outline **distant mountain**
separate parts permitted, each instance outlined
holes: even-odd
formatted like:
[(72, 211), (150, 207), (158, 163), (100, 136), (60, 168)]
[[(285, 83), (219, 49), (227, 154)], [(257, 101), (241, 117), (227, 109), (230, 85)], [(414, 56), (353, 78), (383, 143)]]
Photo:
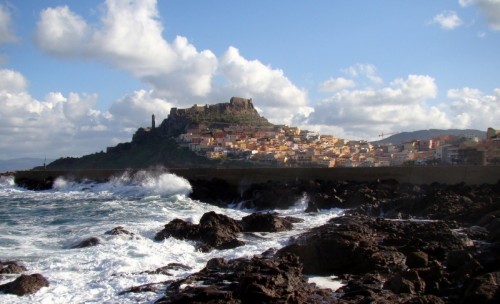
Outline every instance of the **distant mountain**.
[(404, 132), (398, 133), (386, 138), (376, 141), (370, 143), (375, 144), (385, 144), (389, 143), (396, 144), (401, 144), (401, 143), (413, 140), (427, 140), (434, 137), (446, 135), (462, 136), (471, 135), (476, 136), (481, 139), (486, 138), (486, 133), (487, 132), (473, 129), (450, 129), (446, 130), (442, 129), (430, 129), (428, 130), (422, 130), (410, 132)]
[(42, 158), (15, 158), (17, 159), (1, 160), (0, 161), (0, 172), (14, 171), (19, 170), (25, 170), (33, 168), (37, 166), (41, 166), (46, 162), (47, 164), (53, 161), (53, 159), (48, 160), (50, 159), (45, 160)]

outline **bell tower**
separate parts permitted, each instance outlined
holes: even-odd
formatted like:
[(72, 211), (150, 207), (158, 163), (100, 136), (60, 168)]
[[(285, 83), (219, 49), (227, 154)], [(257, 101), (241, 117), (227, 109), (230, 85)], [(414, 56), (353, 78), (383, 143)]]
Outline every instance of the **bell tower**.
[(156, 115), (152, 114), (152, 118), (151, 129), (154, 130), (155, 128), (155, 116)]

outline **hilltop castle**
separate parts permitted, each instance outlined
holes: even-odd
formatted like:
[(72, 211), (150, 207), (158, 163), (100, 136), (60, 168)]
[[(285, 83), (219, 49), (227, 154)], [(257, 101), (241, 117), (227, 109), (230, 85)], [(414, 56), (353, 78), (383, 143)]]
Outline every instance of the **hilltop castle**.
[(175, 107), (171, 108), (170, 116), (174, 116), (209, 115), (219, 113), (230, 113), (251, 111), (255, 111), (251, 98), (247, 99), (239, 97), (232, 97), (229, 103), (220, 103), (212, 105), (200, 105), (194, 104), (191, 108), (183, 109), (179, 109)]

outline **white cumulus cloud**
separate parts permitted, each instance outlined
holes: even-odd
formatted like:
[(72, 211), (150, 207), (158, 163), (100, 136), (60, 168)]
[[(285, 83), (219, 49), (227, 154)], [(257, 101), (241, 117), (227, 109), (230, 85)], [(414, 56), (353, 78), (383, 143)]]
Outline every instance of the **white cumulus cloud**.
[[(113, 67), (127, 71), (152, 87), (148, 94), (152, 97), (140, 99), (144, 103), (154, 103), (155, 98), (169, 101), (169, 107), (174, 104), (180, 107), (190, 106), (194, 103), (204, 103), (227, 102), (231, 96), (240, 96), (254, 99), (263, 113), (271, 119), (281, 122), (289, 121), (296, 113), (310, 113), (306, 91), (295, 86), (284, 74), (282, 70), (273, 68), (255, 60), (248, 60), (239, 54), (239, 50), (233, 47), (228, 47), (227, 51), (218, 58), (209, 50), (198, 51), (185, 37), (179, 36), (169, 43), (162, 35), (163, 27), (158, 13), (156, 0), (139, 0), (129, 1), (107, 0), (102, 8), (102, 14), (97, 24), (90, 25), (82, 18), (65, 6), (46, 9), (40, 13), (36, 34), (36, 40), (41, 49), (55, 56), (81, 58), (99, 60)], [(121, 100), (111, 108), (116, 111), (132, 103)], [(143, 105), (145, 109), (151, 106)]]
[(0, 120), (0, 159), (4, 159), (27, 156), (34, 157), (44, 157), (77, 156), (87, 153), (95, 152), (110, 145), (109, 138), (115, 137), (123, 140), (128, 139), (130, 135), (123, 132), (123, 126), (114, 124), (112, 114), (94, 109), (97, 98), (96, 94), (84, 94), (70, 93), (66, 96), (59, 92), (51, 92), (42, 100), (35, 99), (27, 92), (27, 81), (23, 75), (16, 71), (5, 69), (0, 69)]
[(443, 111), (436, 106), (429, 105), (429, 101), (436, 98), (438, 89), (433, 78), (426, 75), (410, 75), (406, 78), (394, 79), (389, 85), (379, 88), (368, 87), (337, 92), (330, 97), (321, 101), (314, 107), (314, 111), (302, 121), (303, 125), (310, 125), (324, 133), (328, 130), (334, 130), (346, 138), (361, 137), (365, 139), (374, 139), (380, 132), (390, 130), (397, 132), (409, 130), (424, 129), (432, 127), (441, 128), (448, 128), (452, 126), (451, 121)]
[(435, 16), (434, 17), (431, 23), (435, 24), (439, 24), (443, 29), (448, 30), (452, 30), (456, 28), (462, 26), (463, 22), (460, 17), (459, 17), (455, 11), (445, 11)]
[(133, 130), (137, 129), (138, 126), (149, 126), (151, 123), (151, 116), (154, 114), (158, 123), (167, 118), (173, 105), (164, 99), (154, 97), (153, 91), (139, 90), (121, 98), (113, 103), (109, 111), (122, 125)]
[(0, 81), (0, 92), (19, 93), (25, 91), (27, 86), (27, 82), (24, 76), (18, 72), (13, 70), (7, 69), (2, 69), (0, 72), (0, 79), (3, 81)]
[(261, 108), (264, 116), (276, 123), (289, 123), (294, 114), (302, 112), (308, 112), (308, 100), (306, 92), (295, 86), (284, 74), (282, 70), (272, 68), (263, 64), (257, 60), (248, 60), (241, 56), (238, 49), (230, 47), (220, 59), (218, 73), (228, 81), (225, 86), (221, 87), (224, 96), (241, 95), (244, 97), (250, 97), (257, 101), (259, 108)]
[(215, 56), (209, 51), (199, 51), (183, 37), (177, 37), (173, 43), (168, 43), (162, 36), (163, 28), (159, 18), (155, 0), (145, 0), (127, 1), (107, 0), (104, 5), (99, 25), (93, 26), (89, 25), (84, 18), (71, 11), (69, 7), (65, 6), (44, 9), (40, 14), (36, 32), (36, 41), (41, 49), (56, 56), (76, 57), (100, 60), (113, 67), (125, 70), (154, 87), (157, 91), (165, 96), (182, 96), (186, 94), (193, 96), (203, 96), (211, 91), (211, 79), (216, 66)]
[(335, 92), (340, 90), (352, 88), (356, 86), (356, 85), (355, 81), (341, 77), (337, 77), (339, 78), (330, 78), (330, 79), (323, 82), (319, 85), (319, 90), (323, 92)]
[(494, 90), (493, 94), (489, 95), (485, 94), (477, 89), (465, 87), (466, 88), (448, 90), (447, 97), (451, 102), (449, 106), (450, 115), (454, 118), (457, 127), (466, 128), (478, 128), (485, 130), (489, 127), (498, 128), (500, 127), (500, 123), (498, 119), (500, 116), (500, 87)]
[(84, 45), (88, 45), (89, 40), (90, 30), (84, 19), (71, 11), (68, 6), (44, 9), (40, 14), (40, 18), (37, 24), (36, 40), (40, 47), (49, 52), (59, 55), (70, 55), (83, 54), (87, 52)]

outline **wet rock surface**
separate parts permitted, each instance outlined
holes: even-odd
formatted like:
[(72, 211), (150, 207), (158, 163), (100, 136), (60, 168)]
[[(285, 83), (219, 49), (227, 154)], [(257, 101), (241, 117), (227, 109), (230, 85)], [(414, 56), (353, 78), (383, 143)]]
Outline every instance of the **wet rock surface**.
[[(430, 298), (437, 297), (443, 303), (462, 303), (460, 299), (470, 298), (493, 299), (498, 300), (500, 292), (497, 263), (482, 263), (484, 250), (490, 249), (489, 257), (495, 257), (490, 244), (477, 245), (465, 234), (461, 232), (457, 223), (453, 221), (424, 221), (375, 218), (364, 215), (348, 215), (332, 219), (327, 224), (313, 229), (291, 240), (291, 244), (279, 250), (276, 254), (296, 254), (302, 263), (306, 274), (322, 275), (336, 274), (347, 284), (337, 291), (343, 303), (363, 303), (367, 300), (385, 303), (424, 303)], [(419, 299), (425, 295), (427, 300)]]
[(18, 262), (14, 261), (0, 261), (0, 275), (5, 274), (19, 274), (24, 272), (28, 269), (23, 265)]
[(127, 230), (122, 226), (118, 226), (110, 230), (105, 232), (106, 235), (128, 235), (132, 237), (136, 235), (135, 234)]
[[(167, 287), (166, 295), (158, 303), (316, 303), (301, 292), (305, 290), (325, 303), (500, 303), (500, 184), (470, 186), (465, 184), (449, 185), (436, 184), (422, 185), (403, 184), (393, 180), (383, 180), (371, 183), (335, 181), (299, 181), (283, 183), (270, 182), (246, 187), (235, 197), (231, 198), (227, 190), (225, 201), (260, 210), (291, 207), (301, 200), (308, 202), (307, 212), (316, 212), (322, 209), (337, 208), (346, 209), (345, 216), (331, 219), (327, 224), (312, 229), (291, 239), (288, 246), (251, 259), (254, 265), (282, 259), (297, 259), (298, 266), (307, 275), (336, 275), (345, 285), (336, 291), (325, 290), (289, 289), (281, 294), (278, 286), (262, 284), (256, 287), (264, 279), (256, 275), (234, 275), (240, 271), (234, 265), (242, 265), (239, 261), (213, 260), (208, 263), (205, 269), (185, 279), (174, 282)], [(262, 221), (259, 227), (264, 227), (272, 221), (261, 215), (250, 215), (246, 222), (240, 221), (241, 231), (253, 226), (251, 220), (259, 217)], [(256, 295), (243, 294), (243, 290), (258, 291)], [(241, 266), (250, 273), (253, 266)], [(283, 300), (286, 293), (293, 301)], [(282, 275), (288, 279), (292, 275)], [(300, 274), (300, 281), (305, 278)]]
[(237, 234), (243, 232), (275, 232), (289, 230), (293, 227), (294, 218), (285, 218), (279, 217), (275, 214), (271, 214), (255, 213), (245, 217), (240, 221), (232, 219), (224, 215), (213, 212), (209, 212), (204, 214), (200, 220), (199, 224), (193, 224), (180, 219), (175, 219), (165, 225), (164, 229), (159, 232), (155, 235), (155, 240), (160, 241), (166, 238), (172, 237), (180, 239), (192, 240), (197, 242), (197, 248), (204, 252), (208, 252), (214, 249), (229, 249), (244, 245), (245, 243), (237, 239)]
[(90, 237), (88, 238), (87, 238), (78, 242), (70, 247), (70, 249), (74, 249), (83, 248), (89, 247), (96, 246), (102, 243), (102, 242), (99, 238), (95, 237)]
[(309, 284), (302, 274), (301, 264), (295, 256), (290, 255), (274, 258), (254, 257), (250, 259), (244, 258), (229, 260), (215, 258), (207, 262), (206, 267), (200, 271), (184, 279), (178, 280), (168, 286), (165, 297), (159, 299), (155, 303), (333, 303), (333, 295), (329, 290), (321, 289), (313, 284)]
[(21, 296), (35, 293), (43, 287), (49, 287), (49, 282), (43, 275), (39, 274), (25, 275), (23, 274), (17, 278), (13, 281), (2, 285), (0, 285), (0, 292)]

